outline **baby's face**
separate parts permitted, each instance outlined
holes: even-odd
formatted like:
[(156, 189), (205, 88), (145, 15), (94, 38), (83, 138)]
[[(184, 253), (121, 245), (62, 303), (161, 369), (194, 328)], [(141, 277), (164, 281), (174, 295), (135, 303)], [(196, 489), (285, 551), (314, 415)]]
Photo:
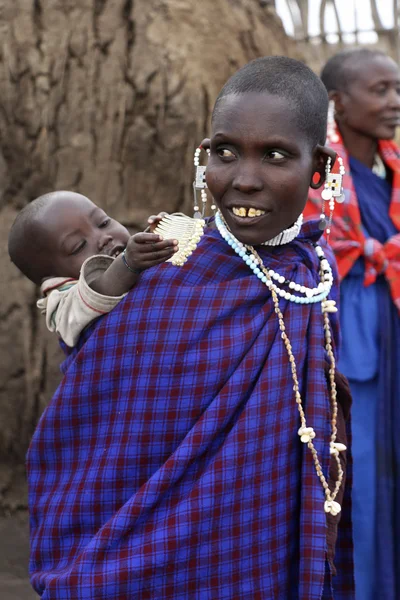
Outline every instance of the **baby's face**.
[(87, 198), (79, 194), (68, 192), (59, 192), (43, 213), (39, 225), (39, 234), (44, 236), (47, 257), (46, 262), (49, 271), (48, 276), (62, 276), (78, 278), (82, 264), (87, 258), (96, 254), (105, 254), (111, 256), (118, 256), (126, 246), (130, 235), (127, 229), (115, 220), (108, 217), (106, 213)]

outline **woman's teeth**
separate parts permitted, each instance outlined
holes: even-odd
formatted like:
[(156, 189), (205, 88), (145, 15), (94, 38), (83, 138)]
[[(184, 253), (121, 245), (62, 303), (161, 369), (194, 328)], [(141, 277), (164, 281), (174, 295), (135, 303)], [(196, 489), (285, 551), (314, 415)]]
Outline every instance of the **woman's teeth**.
[(253, 208), (237, 207), (233, 207), (232, 210), (233, 214), (240, 217), (247, 217), (252, 218), (261, 216), (265, 214), (265, 211), (258, 209)]

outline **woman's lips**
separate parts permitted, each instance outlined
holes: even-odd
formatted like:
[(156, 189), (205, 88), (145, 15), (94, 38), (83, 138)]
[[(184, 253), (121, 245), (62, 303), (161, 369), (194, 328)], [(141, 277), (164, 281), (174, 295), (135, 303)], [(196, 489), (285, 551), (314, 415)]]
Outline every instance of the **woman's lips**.
[(235, 222), (240, 225), (247, 225), (245, 226), (256, 224), (272, 211), (270, 211), (256, 207), (236, 205), (227, 209), (229, 213), (231, 219)]
[(395, 127), (400, 126), (400, 115), (399, 117), (395, 117), (387, 118), (382, 120), (383, 124), (390, 127)]

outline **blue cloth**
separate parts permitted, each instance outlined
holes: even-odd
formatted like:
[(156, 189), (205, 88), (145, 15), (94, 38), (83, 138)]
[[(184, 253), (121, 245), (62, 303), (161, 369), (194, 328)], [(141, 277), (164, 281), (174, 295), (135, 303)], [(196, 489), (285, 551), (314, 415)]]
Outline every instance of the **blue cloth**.
[[(343, 501), (335, 561), (338, 576), (332, 577), (332, 563), (326, 577), (327, 523), (332, 523), (324, 512), (324, 493), (308, 449), (298, 441), (299, 416), (294, 396), (290, 365), (269, 291), (215, 231), (207, 231), (189, 261), (180, 268), (165, 263), (143, 273), (137, 285), (112, 312), (84, 332), (80, 344), (65, 362), (65, 377), (39, 422), (27, 456), (31, 529), (31, 581), (43, 600), (232, 600), (236, 599), (317, 600), (353, 600), (352, 549), (348, 490)], [(316, 430), (315, 444), (326, 477), (330, 462), (330, 402), (326, 379), (323, 320), (320, 305), (300, 305), (280, 300), (286, 328), (293, 350), (308, 423)], [(319, 261), (310, 243), (318, 238), (316, 223), (305, 225), (298, 239), (285, 247), (259, 249), (265, 263), (286, 277), (314, 288), (318, 281)], [(332, 315), (334, 347), (337, 343), (338, 318)], [(337, 424), (345, 426), (339, 409)], [(327, 248), (329, 262), (334, 259)]]
[(374, 600), (378, 597), (374, 591), (376, 566), (375, 521), (376, 499), (376, 411), (378, 392), (378, 378), (363, 382), (351, 380), (351, 390), (353, 399), (352, 408), (352, 428), (353, 480), (353, 487), (352, 500), (354, 544), (355, 548), (354, 559), (356, 586), (356, 600)]
[[(341, 285), (341, 320), (343, 341), (339, 368), (349, 378), (353, 397), (353, 445), (354, 467), (353, 516), (355, 559), (356, 600), (371, 600), (378, 597), (387, 600), (398, 600), (400, 596), (400, 541), (399, 520), (395, 510), (400, 511), (399, 480), (399, 444), (398, 437), (400, 396), (399, 392), (400, 364), (397, 348), (400, 344), (400, 319), (391, 298), (389, 288), (383, 276), (379, 277), (374, 285), (364, 287), (364, 259), (359, 259)], [(383, 243), (397, 232), (389, 216), (389, 209), (391, 198), (391, 186), (389, 182), (375, 175), (371, 170), (354, 158), (350, 158), (351, 173), (358, 200), (362, 223), (366, 236), (372, 237)]]

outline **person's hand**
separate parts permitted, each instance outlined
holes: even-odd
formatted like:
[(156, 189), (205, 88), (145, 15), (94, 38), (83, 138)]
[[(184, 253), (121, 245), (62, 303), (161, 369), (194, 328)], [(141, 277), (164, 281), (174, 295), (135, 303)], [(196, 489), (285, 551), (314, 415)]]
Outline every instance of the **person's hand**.
[(168, 213), (166, 212), (161, 212), (157, 215), (151, 215), (148, 219), (148, 226), (146, 230), (144, 231), (149, 232), (151, 232), (152, 233), (159, 223), (164, 217), (168, 215)]
[(126, 247), (125, 256), (127, 262), (131, 269), (144, 270), (148, 268), (164, 262), (173, 256), (178, 250), (178, 241), (174, 239), (169, 239), (165, 240), (160, 236), (154, 233), (142, 232), (131, 236)]

